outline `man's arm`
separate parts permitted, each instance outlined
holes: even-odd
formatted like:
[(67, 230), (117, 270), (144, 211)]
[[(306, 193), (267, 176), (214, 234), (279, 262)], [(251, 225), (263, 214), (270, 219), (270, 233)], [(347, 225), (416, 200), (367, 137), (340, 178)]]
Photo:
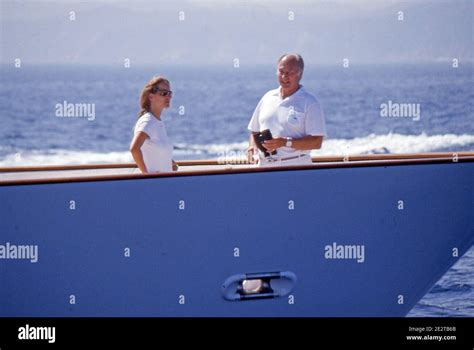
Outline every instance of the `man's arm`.
[[(323, 140), (323, 136), (314, 136), (310, 135), (301, 138), (295, 139), (292, 140), (292, 148), (299, 150), (305, 150), (320, 149), (322, 145)], [(285, 140), (285, 145), (286, 143), (286, 138)]]
[[(255, 158), (254, 160), (254, 155), (258, 153), (258, 149), (255, 140), (254, 135), (258, 134), (258, 132), (261, 128), (259, 120), (260, 110), (261, 106), (266, 95), (264, 95), (260, 100), (255, 109), (247, 128), (251, 133), (249, 139), (249, 146), (247, 149), (247, 158), (249, 163), (252, 164), (256, 163)], [(258, 130), (256, 132), (252, 130)]]
[[(305, 136), (301, 138), (292, 138), (292, 148), (299, 150), (305, 150), (320, 149), (322, 145), (323, 136), (316, 136), (308, 135), (310, 136)], [(271, 140), (268, 140), (263, 143), (263, 146), (267, 149), (271, 151), (285, 146), (287, 141), (286, 138), (279, 137)]]
[(258, 133), (252, 132), (251, 133), (249, 139), (249, 146), (247, 150), (247, 156), (248, 162), (252, 164), (256, 162), (255, 161), (253, 157), (256, 152), (258, 152), (257, 147), (255, 143), (254, 135)]

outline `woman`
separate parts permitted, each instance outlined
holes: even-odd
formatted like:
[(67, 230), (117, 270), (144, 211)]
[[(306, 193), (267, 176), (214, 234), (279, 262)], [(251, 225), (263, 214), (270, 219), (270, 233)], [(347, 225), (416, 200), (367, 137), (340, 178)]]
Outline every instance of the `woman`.
[(163, 121), (161, 119), (161, 113), (165, 108), (169, 108), (172, 95), (169, 81), (162, 77), (158, 76), (153, 78), (146, 84), (141, 93), (140, 98), (140, 105), (141, 109), (138, 115), (139, 119), (136, 123), (134, 130), (134, 137), (130, 146), (130, 151), (138, 167), (142, 173), (161, 172), (168, 172), (173, 170), (177, 170), (177, 165), (172, 159), (172, 155), (173, 145), (167, 134)]

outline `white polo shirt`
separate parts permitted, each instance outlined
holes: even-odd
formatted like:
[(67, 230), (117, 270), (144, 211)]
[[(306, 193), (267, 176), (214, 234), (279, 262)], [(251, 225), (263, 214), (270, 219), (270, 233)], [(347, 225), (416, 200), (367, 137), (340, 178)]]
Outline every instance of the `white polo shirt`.
[(163, 121), (157, 119), (150, 113), (144, 113), (138, 120), (135, 126), (134, 132), (135, 136), (139, 132), (144, 132), (149, 136), (142, 145), (141, 149), (146, 167), (149, 172), (172, 172), (172, 157), (173, 145), (167, 134)]
[[(326, 129), (323, 111), (317, 99), (312, 95), (305, 91), (302, 86), (293, 94), (282, 100), (279, 88), (267, 92), (262, 98), (256, 108), (247, 129), (253, 132), (259, 132), (269, 128), (274, 138), (283, 137), (301, 138), (308, 135), (317, 136), (326, 136)], [(286, 147), (282, 147), (277, 150), (277, 156), (283, 158), (296, 156), (305, 153), (310, 153), (310, 151), (302, 151)]]

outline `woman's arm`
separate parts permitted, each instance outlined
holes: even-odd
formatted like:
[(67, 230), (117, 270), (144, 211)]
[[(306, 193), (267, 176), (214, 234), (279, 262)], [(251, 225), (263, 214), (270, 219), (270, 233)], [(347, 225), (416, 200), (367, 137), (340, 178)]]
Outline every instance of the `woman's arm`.
[(138, 167), (142, 173), (146, 173), (148, 172), (146, 166), (144, 162), (143, 155), (141, 149), (142, 146), (145, 141), (149, 137), (146, 133), (142, 132), (137, 132), (139, 133), (136, 133), (131, 143), (130, 147), (130, 151)]

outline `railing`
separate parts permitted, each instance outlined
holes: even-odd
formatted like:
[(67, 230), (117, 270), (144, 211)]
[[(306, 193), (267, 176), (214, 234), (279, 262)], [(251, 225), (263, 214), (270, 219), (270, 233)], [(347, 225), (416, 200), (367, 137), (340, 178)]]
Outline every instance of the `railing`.
[[(398, 160), (428, 158), (444, 158), (469, 157), (474, 156), (474, 152), (438, 152), (436, 153), (420, 153), (398, 154), (383, 154), (361, 155), (339, 156), (318, 156), (312, 157), (313, 163), (326, 162), (342, 162), (363, 161), (386, 160)], [(0, 173), (5, 172), (45, 171), (66, 170), (104, 169), (123, 168), (136, 168), (136, 163), (117, 163), (115, 164), (95, 164), (73, 165), (43, 166), (0, 167)], [(212, 159), (210, 160), (187, 160), (177, 161), (178, 165), (183, 166), (223, 165), (221, 161)], [(245, 159), (239, 158), (232, 161), (225, 161), (225, 164), (249, 164)], [(234, 158), (228, 158), (232, 160)]]
[[(32, 184), (43, 183), (72, 182), (97, 181), (152, 178), (159, 177), (190, 176), (221, 174), (229, 174), (268, 171), (277, 171), (305, 169), (343, 168), (377, 166), (387, 166), (411, 164), (457, 163), (474, 161), (474, 152), (440, 152), (434, 153), (357, 155), (351, 156), (317, 156), (312, 158), (313, 164), (309, 165), (287, 166), (268, 167), (262, 168), (257, 167), (229, 168), (233, 164), (244, 165), (248, 163), (243, 159), (226, 160), (224, 164), (221, 160), (186, 160), (176, 162), (183, 167), (189, 167), (190, 169), (177, 172), (146, 174), (122, 174), (82, 176), (68, 176), (67, 171), (82, 170), (114, 169), (137, 168), (134, 163), (115, 164), (66, 165), (62, 166), (29, 166), (0, 168), (0, 174), (48, 171), (49, 172), (64, 171), (66, 176), (58, 178), (41, 178), (0, 180), (0, 185)], [(192, 166), (217, 166), (212, 169), (192, 170)]]

